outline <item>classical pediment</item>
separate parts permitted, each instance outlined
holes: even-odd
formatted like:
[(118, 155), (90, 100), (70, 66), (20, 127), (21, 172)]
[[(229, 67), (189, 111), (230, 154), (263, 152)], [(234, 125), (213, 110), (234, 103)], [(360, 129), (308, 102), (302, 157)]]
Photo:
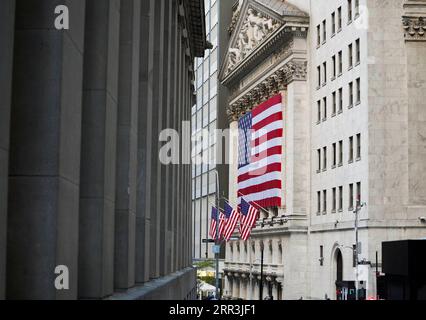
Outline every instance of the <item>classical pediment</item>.
[(283, 0), (245, 0), (241, 6), (234, 12), (234, 16), (231, 25), (229, 29), (231, 36), (227, 54), (221, 72), (221, 78), (224, 79), (241, 65), (267, 42), (286, 27), (289, 21), (294, 22), (304, 22), (309, 19), (307, 14)]

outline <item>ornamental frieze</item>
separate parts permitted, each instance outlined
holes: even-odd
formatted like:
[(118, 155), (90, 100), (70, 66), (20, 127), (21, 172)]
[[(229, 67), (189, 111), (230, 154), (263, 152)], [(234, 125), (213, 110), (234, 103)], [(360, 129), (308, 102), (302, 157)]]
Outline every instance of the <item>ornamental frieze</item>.
[(251, 111), (255, 107), (265, 101), (270, 97), (286, 89), (287, 86), (294, 81), (306, 81), (307, 77), (307, 62), (294, 60), (289, 62), (269, 76), (263, 81), (259, 83), (252, 89), (227, 108), (227, 112), (230, 122), (237, 121), (245, 114)]
[(421, 17), (403, 17), (403, 25), (404, 33), (406, 41), (426, 41), (426, 16), (425, 18)]

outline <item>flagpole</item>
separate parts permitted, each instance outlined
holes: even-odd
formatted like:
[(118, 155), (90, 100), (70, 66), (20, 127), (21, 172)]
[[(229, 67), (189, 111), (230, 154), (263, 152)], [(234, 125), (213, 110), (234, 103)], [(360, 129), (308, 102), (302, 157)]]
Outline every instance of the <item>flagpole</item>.
[[(270, 212), (266, 209), (258, 204), (258, 203), (254, 201), (250, 201), (253, 203), (257, 206), (265, 213), (269, 214)], [(239, 192), (237, 193), (243, 197), (247, 196), (245, 195), (243, 195), (243, 194)], [(224, 197), (221, 198), (225, 199), (228, 203), (230, 202), (229, 199), (228, 199)]]
[(220, 241), (219, 230), (220, 230), (219, 226), (220, 222), (219, 195), (219, 176), (218, 171), (215, 171), (216, 175), (216, 205), (216, 209), (218, 210), (216, 218), (216, 231), (215, 248), (216, 270), (216, 289), (215, 296), (216, 300), (220, 300), (219, 293), (219, 288), (220, 284), (219, 277), (219, 252), (217, 252), (218, 246), (220, 249)]

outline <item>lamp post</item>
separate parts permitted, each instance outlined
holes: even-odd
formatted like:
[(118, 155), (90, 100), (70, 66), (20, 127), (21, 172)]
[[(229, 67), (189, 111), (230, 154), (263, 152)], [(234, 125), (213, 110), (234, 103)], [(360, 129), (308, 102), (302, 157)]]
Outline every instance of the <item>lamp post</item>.
[(359, 286), (358, 282), (359, 276), (359, 250), (360, 252), (359, 243), (359, 214), (362, 208), (366, 205), (365, 203), (361, 203), (359, 199), (358, 198), (356, 208), (354, 212), (355, 214), (355, 236), (356, 240), (355, 249), (355, 264), (356, 268), (355, 273), (355, 298), (357, 302), (359, 299), (359, 291), (358, 293)]
[(219, 226), (220, 222), (219, 205), (219, 178), (218, 171), (215, 171), (216, 181), (216, 197), (215, 202), (217, 210), (218, 208), (218, 213), (216, 219), (216, 234), (215, 245), (215, 249), (216, 271), (216, 280), (215, 278), (216, 287), (215, 298), (220, 301), (219, 292), (220, 281), (219, 276), (219, 263), (220, 247)]
[(263, 300), (263, 277), (264, 259), (264, 245), (265, 244), (261, 243), (261, 263), (260, 280), (259, 296), (259, 300)]

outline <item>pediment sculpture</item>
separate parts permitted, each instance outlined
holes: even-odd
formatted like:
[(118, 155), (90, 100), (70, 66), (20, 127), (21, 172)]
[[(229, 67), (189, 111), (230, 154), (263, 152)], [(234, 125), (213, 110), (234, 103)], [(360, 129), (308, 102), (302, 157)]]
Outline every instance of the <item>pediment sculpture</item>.
[(234, 41), (234, 45), (229, 48), (229, 58), (228, 62), (227, 73), (231, 71), (243, 60), (265, 39), (282, 25), (277, 21), (252, 8), (249, 8), (245, 19)]

